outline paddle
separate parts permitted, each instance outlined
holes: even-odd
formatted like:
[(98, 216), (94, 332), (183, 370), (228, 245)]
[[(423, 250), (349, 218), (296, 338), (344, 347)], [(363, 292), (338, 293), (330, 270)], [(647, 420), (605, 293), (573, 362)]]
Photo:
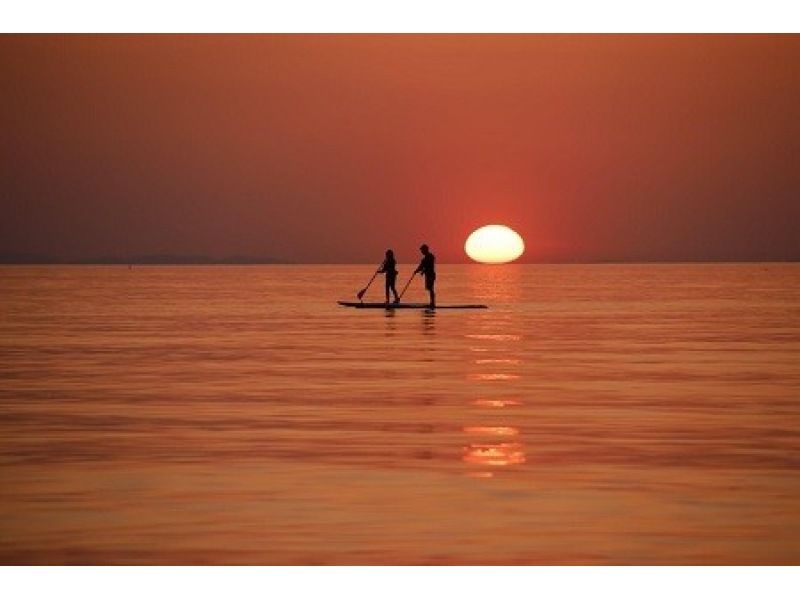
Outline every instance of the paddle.
[(400, 294), (398, 299), (398, 303), (408, 288), (410, 284), (414, 278), (416, 274), (414, 271)]
[(366, 286), (357, 293), (357, 297), (360, 301), (361, 300), (376, 277), (379, 272), (380, 272), (380, 267), (373, 275)]

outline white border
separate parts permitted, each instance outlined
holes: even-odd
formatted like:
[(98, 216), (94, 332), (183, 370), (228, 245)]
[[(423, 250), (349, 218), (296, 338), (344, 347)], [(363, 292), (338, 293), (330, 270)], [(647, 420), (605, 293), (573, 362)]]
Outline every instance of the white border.
[(518, 596), (648, 598), (702, 597), (721, 596), (728, 598), (763, 596), (781, 598), (797, 595), (798, 567), (51, 567), (46, 569), (30, 567), (9, 567), (0, 569), (0, 578), (6, 595), (17, 597), (38, 596), (62, 596), (136, 598), (155, 596), (187, 597), (274, 596), (345, 596), (349, 598), (417, 598), (421, 596), (469, 598), (486, 598), (490, 596)]
[(15, 0), (3, 0), (0, 27), (4, 32), (312, 32), (655, 32), (795, 32), (800, 28), (798, 2), (787, 0), (565, 0), (346, 0), (182, 0)]
[[(711, 2), (676, 0), (670, 2), (563, 0), (557, 2), (465, 0), (450, 2), (427, 0), (380, 1), (376, 0), (288, 0), (281, 2), (143, 0), (113, 3), (106, 0), (20, 0), (3, 3), (1, 29), (5, 32), (526, 32), (795, 32), (799, 27), (797, 2), (778, 0)], [(778, 598), (795, 595), (799, 577), (797, 568), (638, 567), (634, 568), (546, 567), (472, 568), (450, 567), (424, 568), (389, 567), (143, 568), (111, 567), (49, 568), (7, 567), (0, 569), (0, 581), (9, 596), (62, 596), (138, 598), (145, 596), (305, 596), (402, 597), (455, 595), (460, 598), (507, 594), (558, 596), (672, 597), (677, 596), (767, 596)]]

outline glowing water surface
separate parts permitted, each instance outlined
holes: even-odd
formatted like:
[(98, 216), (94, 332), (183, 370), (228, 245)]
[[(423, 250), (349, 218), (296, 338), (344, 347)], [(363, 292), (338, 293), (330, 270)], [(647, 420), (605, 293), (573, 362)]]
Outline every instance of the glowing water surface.
[[(488, 302), (488, 311), (390, 312), (341, 308), (334, 300), (352, 298), (369, 277), (373, 266), (160, 267), (2, 267), (0, 277), (0, 563), (481, 564), (727, 564), (800, 562), (800, 267), (791, 264), (511, 266), (440, 266), (437, 283), (440, 302)], [(408, 296), (425, 300), (418, 281)], [(380, 287), (366, 296), (380, 301)]]

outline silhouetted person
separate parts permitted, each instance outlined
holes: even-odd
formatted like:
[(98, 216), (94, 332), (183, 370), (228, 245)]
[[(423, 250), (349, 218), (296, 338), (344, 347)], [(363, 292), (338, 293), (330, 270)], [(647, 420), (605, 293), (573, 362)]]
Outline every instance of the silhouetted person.
[(435, 281), (436, 277), (435, 268), (435, 256), (430, 251), (428, 245), (424, 244), (420, 248), (423, 257), (414, 273), (419, 273), (424, 276), (425, 282), (425, 289), (429, 292), (430, 300), (430, 307), (435, 309)]
[(400, 299), (396, 289), (396, 282), (398, 274), (396, 267), (396, 262), (393, 251), (394, 250), (388, 249), (385, 254), (385, 259), (378, 272), (385, 274), (385, 291), (386, 303), (389, 303), (390, 297), (390, 290), (394, 297), (394, 303), (399, 303)]

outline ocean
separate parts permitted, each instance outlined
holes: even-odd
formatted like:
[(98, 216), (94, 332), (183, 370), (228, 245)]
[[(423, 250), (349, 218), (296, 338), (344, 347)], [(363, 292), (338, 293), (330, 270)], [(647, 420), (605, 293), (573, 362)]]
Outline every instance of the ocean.
[[(487, 303), (488, 311), (359, 310), (337, 306), (336, 300), (354, 300), (375, 266), (0, 266), (0, 564), (519, 564), (536, 565), (687, 564), (800, 564), (800, 264), (520, 265), (440, 265), (436, 288), (439, 303)], [(425, 301), (421, 280), (417, 278), (404, 299)], [(382, 280), (377, 279), (364, 300), (383, 300)], [(413, 266), (403, 265), (397, 283), (401, 289)]]

